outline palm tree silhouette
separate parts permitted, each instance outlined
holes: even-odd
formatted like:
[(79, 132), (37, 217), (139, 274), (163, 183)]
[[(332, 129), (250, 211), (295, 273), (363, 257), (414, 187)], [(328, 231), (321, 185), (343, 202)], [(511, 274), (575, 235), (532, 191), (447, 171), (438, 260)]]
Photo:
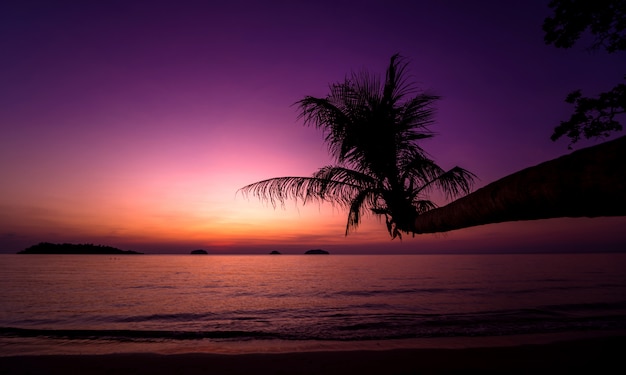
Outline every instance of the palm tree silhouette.
[(363, 215), (368, 212), (385, 217), (387, 228), (392, 238), (401, 237), (401, 232), (414, 233), (415, 220), (418, 215), (436, 207), (435, 203), (428, 198), (428, 193), (437, 188), (449, 198), (470, 192), (475, 175), (459, 167), (444, 170), (431, 159), (416, 142), (434, 136), (428, 128), (433, 122), (434, 110), (433, 105), (439, 96), (417, 91), (414, 85), (408, 82), (406, 76), (407, 62), (397, 53), (391, 59), (384, 82), (377, 76), (366, 72), (354, 73), (342, 83), (330, 85), (330, 94), (324, 98), (307, 97), (295, 103), (300, 109), (299, 118), (303, 119), (305, 125), (312, 125), (322, 130), (331, 155), (336, 160), (336, 164), (323, 167), (309, 177), (277, 177), (253, 183), (240, 189), (245, 196), (250, 194), (275, 206), (291, 199), (300, 200), (305, 204), (310, 201), (329, 202), (348, 208), (348, 216), (345, 235), (357, 228)]

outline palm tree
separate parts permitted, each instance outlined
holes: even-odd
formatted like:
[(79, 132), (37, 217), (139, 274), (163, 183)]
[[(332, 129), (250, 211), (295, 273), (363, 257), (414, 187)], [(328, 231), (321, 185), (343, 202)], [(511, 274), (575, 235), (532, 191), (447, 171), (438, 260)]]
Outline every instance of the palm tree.
[(295, 103), (300, 109), (299, 118), (303, 119), (305, 125), (312, 125), (322, 130), (327, 144), (336, 164), (323, 167), (309, 177), (277, 177), (253, 183), (240, 189), (244, 196), (250, 194), (275, 206), (289, 199), (300, 200), (305, 204), (310, 201), (329, 202), (348, 208), (348, 216), (345, 235), (357, 228), (363, 215), (368, 212), (385, 217), (387, 228), (392, 238), (401, 237), (401, 232), (414, 233), (414, 223), (417, 216), (437, 206), (428, 197), (428, 193), (437, 188), (451, 198), (469, 192), (473, 183), (473, 174), (457, 166), (446, 171), (431, 160), (417, 142), (435, 135), (428, 129), (433, 122), (434, 109), (433, 104), (440, 96), (417, 91), (405, 78), (407, 63), (397, 54), (392, 57), (383, 83), (377, 76), (365, 72), (353, 74), (342, 83), (330, 85), (330, 94), (324, 98), (307, 97)]

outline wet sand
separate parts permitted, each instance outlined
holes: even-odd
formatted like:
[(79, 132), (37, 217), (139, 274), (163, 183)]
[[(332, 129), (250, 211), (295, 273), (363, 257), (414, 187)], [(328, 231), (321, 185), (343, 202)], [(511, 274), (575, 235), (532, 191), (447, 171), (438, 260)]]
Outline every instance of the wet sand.
[(165, 355), (148, 353), (93, 355), (65, 355), (0, 357), (0, 374), (166, 374), (385, 374), (521, 374), (626, 373), (626, 336), (619, 336), (561, 341), (552, 343), (497, 347), (477, 347), (458, 349), (437, 348), (378, 350), (331, 351), (255, 354), (212, 354), (198, 353)]

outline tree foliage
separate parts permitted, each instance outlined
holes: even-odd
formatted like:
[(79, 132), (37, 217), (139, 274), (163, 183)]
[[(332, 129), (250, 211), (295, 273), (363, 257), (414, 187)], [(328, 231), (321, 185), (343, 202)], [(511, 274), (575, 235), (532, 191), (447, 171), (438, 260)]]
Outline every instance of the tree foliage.
[(626, 84), (619, 84), (610, 91), (601, 94), (596, 98), (583, 97), (580, 90), (573, 91), (566, 97), (566, 103), (574, 104), (575, 109), (569, 120), (563, 121), (555, 129), (551, 138), (553, 142), (565, 134), (574, 143), (578, 141), (583, 136), (587, 139), (595, 137), (608, 137), (611, 132), (620, 131), (624, 128), (616, 118), (618, 115), (626, 113)]
[(330, 153), (337, 164), (322, 167), (310, 177), (278, 177), (257, 182), (239, 189), (245, 195), (250, 194), (268, 202), (275, 206), (291, 199), (305, 203), (310, 201), (329, 202), (348, 208), (346, 235), (360, 225), (362, 216), (368, 212), (385, 217), (387, 228), (392, 238), (401, 237), (401, 232), (414, 233), (414, 221), (416, 216), (437, 206), (427, 196), (436, 188), (451, 198), (469, 192), (473, 183), (474, 174), (458, 167), (446, 170), (437, 165), (418, 144), (421, 140), (434, 136), (429, 127), (433, 122), (435, 101), (440, 98), (436, 95), (419, 91), (406, 79), (406, 61), (398, 55), (393, 55), (384, 80), (367, 72), (353, 73), (344, 82), (332, 84), (328, 95), (323, 98), (308, 96), (296, 103), (300, 110), (299, 118), (303, 119), (305, 125), (321, 129)]
[[(560, 48), (570, 48), (580, 39), (582, 34), (588, 30), (594, 38), (592, 44), (589, 48), (595, 50), (603, 48), (609, 53), (613, 53), (626, 50), (626, 0), (554, 0), (549, 3), (549, 7), (553, 9), (554, 15), (544, 20), (543, 29), (545, 33), (544, 39), (547, 44), (552, 44)], [(574, 112), (568, 121), (563, 121), (555, 128), (551, 139), (555, 141), (565, 134), (570, 139), (572, 143), (576, 143), (583, 135), (586, 139), (597, 137), (606, 137), (612, 132), (622, 130), (622, 126), (617, 119), (618, 115), (626, 113), (626, 84), (620, 83), (610, 90), (595, 97), (583, 97), (581, 90), (572, 91), (566, 98), (566, 102), (575, 105)]]
[(603, 48), (610, 53), (626, 50), (626, 1), (622, 0), (554, 0), (549, 3), (549, 7), (553, 9), (554, 15), (544, 20), (543, 29), (545, 33), (544, 39), (547, 44), (552, 44), (560, 48), (570, 48), (576, 43), (584, 32), (588, 29), (595, 38), (590, 48), (595, 49)]

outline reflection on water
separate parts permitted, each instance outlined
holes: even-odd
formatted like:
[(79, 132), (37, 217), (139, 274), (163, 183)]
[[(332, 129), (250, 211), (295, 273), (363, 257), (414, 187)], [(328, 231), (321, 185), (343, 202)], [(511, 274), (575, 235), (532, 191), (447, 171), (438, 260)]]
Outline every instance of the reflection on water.
[(27, 347), (46, 337), (75, 344), (79, 340), (95, 340), (100, 344), (139, 341), (172, 345), (184, 340), (211, 345), (226, 341), (285, 340), (294, 342), (305, 340), (385, 340), (427, 337), (494, 336), (529, 332), (534, 333), (587, 329), (615, 329), (623, 326), (626, 307), (626, 254), (603, 254), (535, 255), (407, 255), (355, 256), (256, 255), (236, 256), (142, 255), (135, 256), (77, 255), (1, 255), (0, 276), (2, 309), (0, 313), (0, 339), (26, 342)]

